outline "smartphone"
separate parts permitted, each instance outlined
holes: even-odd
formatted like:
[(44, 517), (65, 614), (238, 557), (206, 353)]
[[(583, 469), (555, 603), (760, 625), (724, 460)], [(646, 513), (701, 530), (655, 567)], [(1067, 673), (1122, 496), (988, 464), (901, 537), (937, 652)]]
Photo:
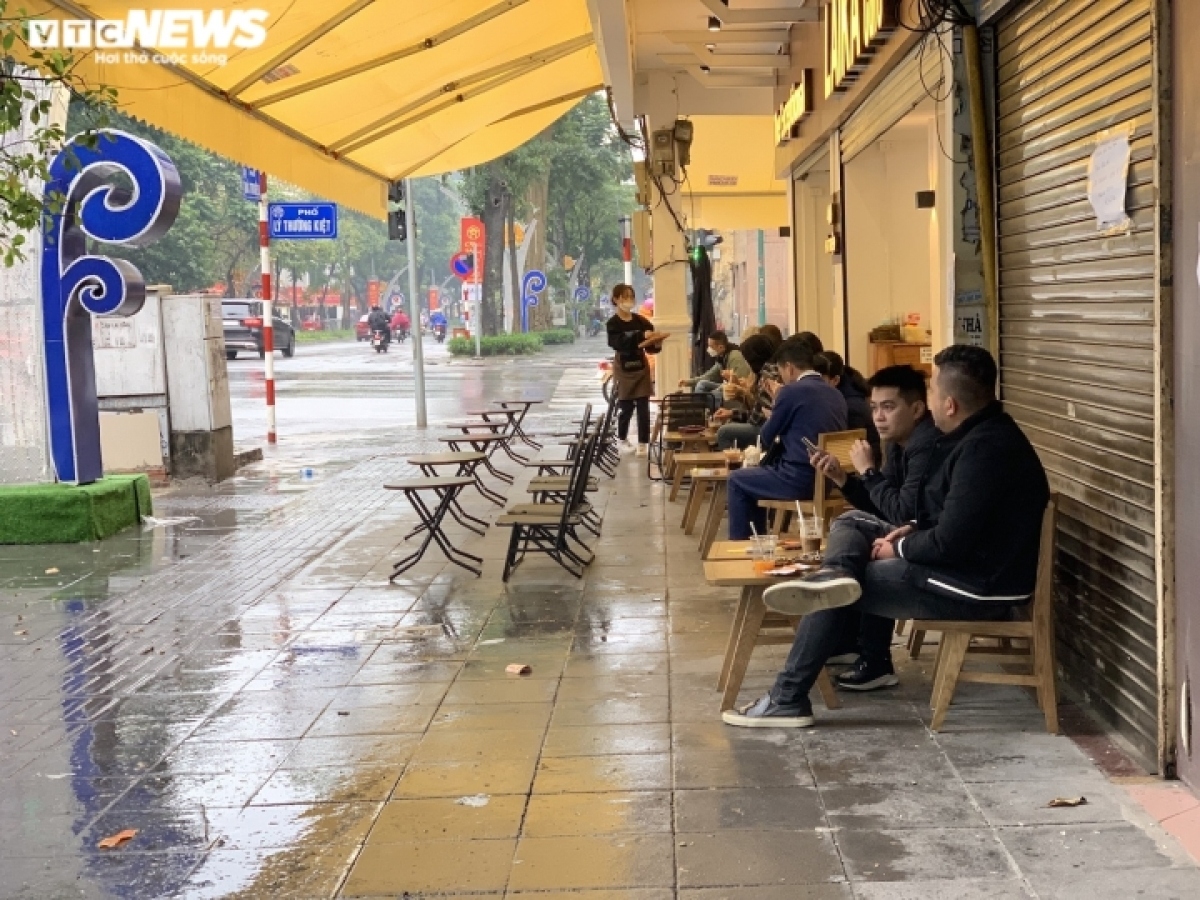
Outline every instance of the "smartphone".
[(817, 445), (810, 440), (806, 437), (802, 437), (802, 441), (811, 453), (816, 453), (821, 452)]

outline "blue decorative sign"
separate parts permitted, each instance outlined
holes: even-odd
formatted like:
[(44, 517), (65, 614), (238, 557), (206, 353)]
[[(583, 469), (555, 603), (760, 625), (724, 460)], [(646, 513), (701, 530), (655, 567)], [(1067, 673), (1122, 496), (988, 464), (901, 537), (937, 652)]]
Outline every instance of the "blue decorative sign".
[[(94, 148), (76, 137), (53, 160), (44, 196), (61, 202), (43, 209), (43, 236), (41, 256), (41, 288), (45, 350), (45, 367), (52, 461), (59, 481), (87, 484), (103, 477), (92, 339), (91, 316), (131, 316), (141, 310), (145, 297), (145, 283), (139, 271), (127, 261), (86, 254), (86, 239), (117, 245), (141, 247), (152, 243), (168, 231), (178, 215), (182, 191), (178, 171), (169, 157), (153, 144), (121, 131), (102, 130)], [(120, 175), (133, 186), (132, 192), (116, 177)]]
[(538, 295), (547, 287), (547, 280), (545, 274), (539, 270), (531, 270), (524, 275), (522, 282), (522, 302), (521, 306), (522, 324), (522, 332), (528, 332), (528, 312), (530, 307), (538, 305), (539, 300)]
[(272, 240), (298, 240), (333, 239), (338, 237), (338, 219), (336, 203), (307, 203), (277, 202), (269, 204), (269, 235)]
[(592, 294), (589, 286), (585, 285), (581, 285), (576, 287), (573, 294), (574, 299), (579, 302), (586, 302), (591, 299)]
[(257, 202), (261, 199), (261, 191), (260, 178), (258, 170), (248, 167), (242, 167), (242, 185), (243, 195), (246, 200)]

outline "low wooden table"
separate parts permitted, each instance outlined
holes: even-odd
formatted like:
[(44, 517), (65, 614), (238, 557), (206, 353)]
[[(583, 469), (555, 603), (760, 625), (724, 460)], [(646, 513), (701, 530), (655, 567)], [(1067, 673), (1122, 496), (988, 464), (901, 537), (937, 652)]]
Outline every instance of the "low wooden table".
[(442, 436), (437, 439), (449, 445), (454, 452), (466, 452), (463, 447), (468, 446), (475, 451), (486, 454), (482, 464), (487, 471), (503, 483), (512, 485), (514, 477), (496, 468), (491, 461), (491, 457), (495, 450), (508, 442), (509, 436), (487, 432), (466, 432), (462, 434)]
[(684, 477), (696, 468), (713, 467), (725, 467), (725, 457), (723, 453), (718, 451), (707, 451), (703, 452), (681, 452), (674, 454), (673, 461), (672, 487), (668, 498), (672, 503), (677, 499)]
[[(456, 466), (457, 470), (454, 474), (459, 477), (472, 477), (475, 489), (485, 498), (499, 507), (504, 507), (505, 498), (489, 489), (482, 481), (477, 471), (480, 465), (486, 458), (486, 454), (481, 452), (465, 451), (414, 455), (407, 458), (407, 462), (418, 467), (426, 477), (439, 477), (439, 467)], [(474, 517), (467, 517), (486, 527), (486, 523)], [(458, 518), (457, 511), (452, 507), (451, 512)], [(459, 518), (460, 524), (465, 524)]]
[[(442, 523), (446, 514), (456, 503), (457, 494), (465, 487), (474, 483), (474, 479), (469, 477), (435, 477), (410, 480), (384, 485), (385, 489), (403, 492), (421, 520), (421, 526), (414, 530), (409, 537), (424, 531), (425, 536), (419, 548), (408, 556), (394, 564), (390, 580), (394, 581), (398, 576), (421, 560), (430, 543), (435, 541), (442, 550), (448, 561), (468, 570), (478, 577), (481, 573), (483, 560), (479, 557), (454, 547), (442, 530)], [(430, 504), (423, 495), (433, 494), (437, 499), (436, 505)]]
[(541, 449), (542, 445), (523, 430), (523, 422), (531, 407), (544, 402), (540, 400), (509, 400), (493, 401), (504, 410), (512, 409), (518, 412), (516, 417), (512, 419), (514, 436), (525, 444), (535, 449)]
[[(754, 647), (777, 644), (792, 644), (800, 617), (787, 616), (768, 610), (762, 599), (765, 588), (789, 579), (755, 572), (753, 561), (746, 551), (751, 543), (747, 541), (724, 541), (713, 544), (711, 558), (704, 561), (704, 575), (709, 584), (741, 588), (741, 592), (730, 635), (717, 688), (722, 692), (721, 711), (734, 708)], [(817, 685), (827, 709), (840, 709), (841, 703), (827, 672), (823, 669), (817, 680)], [(762, 634), (769, 629), (775, 633)], [(779, 629), (786, 629), (786, 633), (779, 633)]]
[[(664, 478), (673, 478), (674, 470), (674, 462), (682, 453), (708, 452), (716, 443), (715, 432), (707, 431), (696, 433), (686, 433), (675, 431), (667, 431), (664, 436), (665, 456), (662, 467)], [(674, 449), (675, 444), (680, 445), (678, 450)]]

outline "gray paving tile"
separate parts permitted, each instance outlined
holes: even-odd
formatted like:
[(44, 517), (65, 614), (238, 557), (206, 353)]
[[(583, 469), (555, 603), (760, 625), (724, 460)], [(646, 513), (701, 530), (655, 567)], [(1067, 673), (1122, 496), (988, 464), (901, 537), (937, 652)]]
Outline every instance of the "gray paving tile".
[(1178, 844), (1161, 832), (1154, 836), (1129, 822), (1075, 825), (1056, 825), (997, 829), (999, 837), (1024, 874), (1034, 881), (1059, 889), (1085, 874), (1094, 875), (1101, 870), (1162, 869), (1191, 862)]
[(945, 880), (892, 882), (856, 882), (853, 887), (856, 900), (1031, 900), (1035, 897), (1019, 879), (996, 880), (990, 879), (949, 879)]
[(851, 881), (918, 881), (935, 880), (952, 874), (959, 878), (1003, 879), (1014, 876), (1004, 849), (991, 830), (983, 829), (929, 828), (887, 829), (845, 828), (837, 832), (838, 846)]
[(711, 833), (677, 833), (676, 859), (678, 870), (678, 883), (681, 888), (813, 884), (841, 880), (844, 873), (832, 840), (825, 832), (753, 831), (748, 830)]
[(989, 824), (977, 809), (971, 797), (960, 782), (921, 778), (917, 783), (845, 783), (818, 781), (820, 796), (831, 826), (847, 830), (874, 829), (954, 827), (984, 829)]
[(681, 832), (706, 832), (730, 829), (746, 830), (811, 830), (825, 825), (820, 795), (811, 787), (773, 787), (694, 790), (683, 790), (675, 792), (676, 829)]
[[(1054, 824), (1071, 824), (1124, 821), (1131, 801), (1126, 793), (1103, 777), (1099, 772), (1082, 770), (1077, 774), (1065, 775), (1055, 778), (1024, 781), (972, 782), (965, 786), (992, 826)], [(1056, 798), (1073, 798), (1086, 797), (1087, 804), (1076, 807), (1049, 807), (1048, 803)]]

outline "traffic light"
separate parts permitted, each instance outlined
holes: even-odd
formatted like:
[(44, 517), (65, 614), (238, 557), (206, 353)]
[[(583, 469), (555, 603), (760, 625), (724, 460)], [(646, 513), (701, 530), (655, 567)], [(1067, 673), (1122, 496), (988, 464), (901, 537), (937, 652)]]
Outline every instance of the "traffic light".
[(407, 227), (406, 223), (404, 181), (396, 181), (389, 184), (388, 191), (388, 234), (389, 240), (403, 241), (407, 240)]

